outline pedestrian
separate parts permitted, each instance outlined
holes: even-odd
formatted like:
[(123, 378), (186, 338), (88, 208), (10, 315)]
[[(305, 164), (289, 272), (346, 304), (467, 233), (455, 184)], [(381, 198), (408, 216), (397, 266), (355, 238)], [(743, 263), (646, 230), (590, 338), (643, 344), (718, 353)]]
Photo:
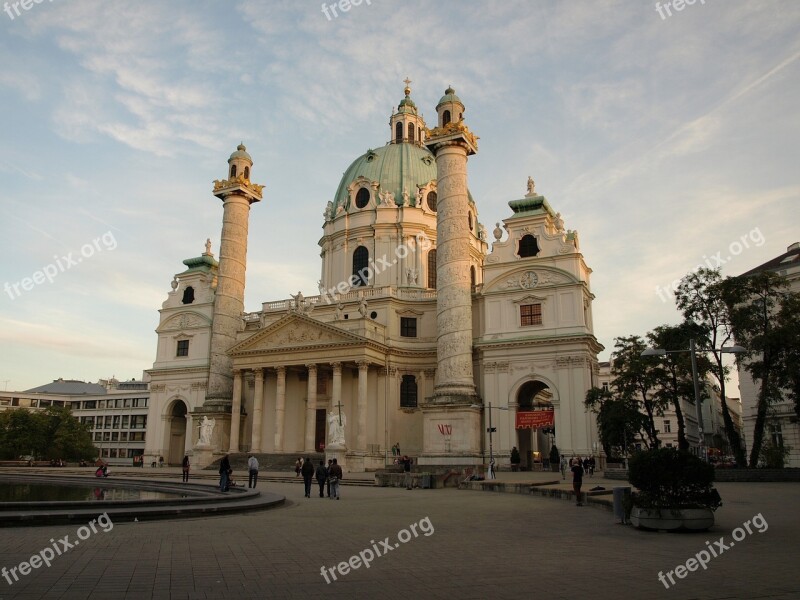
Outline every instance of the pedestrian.
[(396, 457), (396, 445), (393, 445), (392, 448), (392, 453), (393, 457)]
[(595, 469), (595, 465), (596, 465), (594, 456), (592, 456), (589, 461), (589, 466), (590, 476), (593, 476)]
[(401, 456), (401, 452), (399, 444), (399, 442), (396, 442), (395, 446), (398, 458), (399, 457)]
[(300, 476), (301, 469), (303, 462), (302, 458), (298, 458), (298, 459), (295, 464), (295, 469), (296, 477)]
[(581, 491), (583, 472), (583, 468), (579, 460), (575, 460), (572, 465), (571, 470), (573, 474), (573, 489), (575, 493), (576, 499), (576, 506), (582, 506), (581, 497)]
[(220, 483), (219, 483), (221, 492), (226, 492), (229, 490), (230, 476), (232, 473), (232, 471), (228, 455), (225, 455), (220, 463), (219, 469), (220, 479)]
[(405, 455), (402, 460), (403, 468), (405, 475), (405, 483), (407, 491), (412, 489), (412, 480), (411, 469), (412, 459)]
[(562, 477), (562, 480), (565, 480), (565, 476), (567, 468), (567, 461), (566, 457), (562, 455), (560, 459), (560, 469)]
[(324, 460), (320, 460), (315, 472), (315, 476), (319, 487), (319, 497), (324, 498), (325, 485), (328, 479), (328, 471), (325, 465)]
[(249, 476), (248, 481), (248, 488), (252, 488), (255, 489), (256, 487), (258, 477), (259, 465), (257, 458), (254, 455), (250, 454), (248, 460), (248, 472)]
[(188, 455), (185, 455), (182, 462), (182, 482), (188, 482), (189, 478), (190, 462)]
[(341, 466), (339, 466), (336, 458), (334, 458), (329, 473), (329, 478), (331, 485), (331, 494), (330, 498), (333, 499), (334, 497), (338, 500), (340, 499), (339, 492), (340, 481), (343, 476), (343, 472)]
[(310, 458), (306, 458), (301, 467), (301, 473), (303, 477), (305, 489), (305, 497), (310, 498), (312, 480), (315, 470), (313, 463)]
[(589, 471), (589, 460), (587, 456), (585, 459), (584, 457), (583, 464), (584, 474), (590, 474)]
[(495, 461), (493, 457), (490, 461), (489, 466), (488, 473), (489, 479), (496, 479), (495, 468)]
[(326, 476), (327, 474), (326, 481), (327, 493), (327, 497), (330, 499), (331, 493), (330, 470), (332, 466), (333, 461), (332, 459), (328, 459), (326, 471)]

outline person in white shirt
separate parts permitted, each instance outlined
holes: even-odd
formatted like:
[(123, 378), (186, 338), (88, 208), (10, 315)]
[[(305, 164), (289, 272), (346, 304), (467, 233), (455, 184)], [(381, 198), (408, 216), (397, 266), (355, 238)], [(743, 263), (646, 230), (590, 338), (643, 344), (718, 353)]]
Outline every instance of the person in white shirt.
[(258, 460), (251, 454), (248, 459), (248, 471), (249, 475), (248, 484), (248, 488), (255, 488), (257, 482), (259, 466)]

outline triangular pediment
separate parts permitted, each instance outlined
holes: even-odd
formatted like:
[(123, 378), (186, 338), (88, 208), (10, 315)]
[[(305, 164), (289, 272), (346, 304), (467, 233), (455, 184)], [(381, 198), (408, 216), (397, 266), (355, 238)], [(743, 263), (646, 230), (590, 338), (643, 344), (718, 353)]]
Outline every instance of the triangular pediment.
[(359, 346), (373, 342), (366, 338), (340, 329), (329, 324), (318, 321), (304, 315), (290, 314), (234, 346), (229, 352), (231, 356), (279, 350), (284, 351), (332, 346), (338, 347), (347, 346)]

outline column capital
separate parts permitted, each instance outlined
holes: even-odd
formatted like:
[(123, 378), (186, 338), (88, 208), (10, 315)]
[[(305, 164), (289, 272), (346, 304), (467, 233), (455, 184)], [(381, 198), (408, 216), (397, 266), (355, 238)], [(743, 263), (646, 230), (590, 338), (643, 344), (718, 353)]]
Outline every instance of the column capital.
[(276, 366), (275, 369), (276, 373), (280, 375), (285, 375), (286, 371), (286, 367), (284, 366)]
[(359, 369), (359, 371), (368, 369), (370, 365), (369, 361), (363, 360), (361, 360), (356, 363)]
[(258, 368), (254, 370), (254, 373), (256, 381), (260, 380), (263, 381), (264, 377), (264, 372), (263, 368)]
[(333, 369), (335, 373), (336, 371), (341, 372), (342, 367), (342, 363), (340, 362), (331, 362), (330, 365)]
[(242, 375), (243, 370), (239, 368), (234, 368), (233, 370), (232, 368), (233, 376), (236, 377), (241, 377)]
[(310, 373), (316, 373), (317, 369), (317, 364), (312, 363), (310, 364), (305, 365), (309, 372)]

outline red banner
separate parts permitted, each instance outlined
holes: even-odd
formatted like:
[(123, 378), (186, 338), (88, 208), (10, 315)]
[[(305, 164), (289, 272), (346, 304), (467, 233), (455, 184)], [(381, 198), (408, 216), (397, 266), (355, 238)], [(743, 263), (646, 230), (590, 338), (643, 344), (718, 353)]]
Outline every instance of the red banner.
[(540, 410), (538, 411), (518, 411), (516, 414), (516, 429), (529, 429), (550, 428), (554, 426), (554, 410)]

